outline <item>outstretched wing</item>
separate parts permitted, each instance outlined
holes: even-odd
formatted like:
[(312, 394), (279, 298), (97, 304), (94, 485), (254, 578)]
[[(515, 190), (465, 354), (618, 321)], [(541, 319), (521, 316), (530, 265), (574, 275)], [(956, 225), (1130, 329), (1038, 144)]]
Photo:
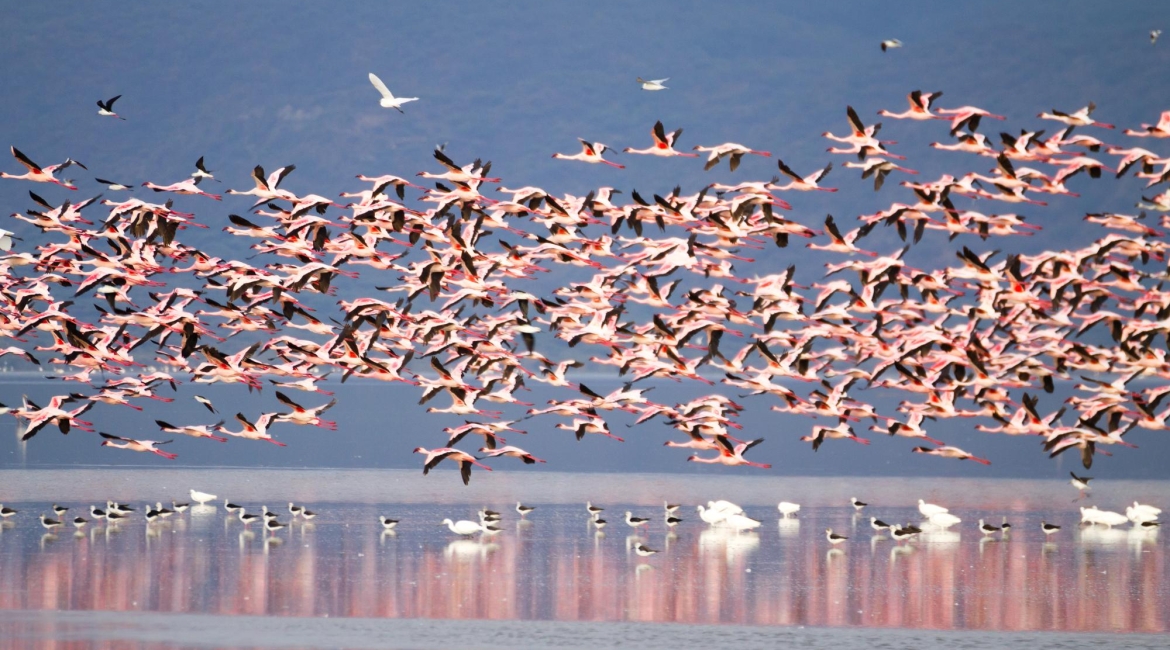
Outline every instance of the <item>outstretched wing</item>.
[(777, 162), (780, 172), (798, 182), (803, 182), (804, 179), (793, 170), (785, 164), (783, 160), (778, 159)]
[(370, 81), (373, 85), (384, 98), (390, 99), (394, 99), (393, 95), (379, 77), (372, 72), (368, 75)]
[(278, 401), (292, 408), (297, 409), (303, 408), (288, 397), (280, 391), (276, 391), (275, 395)]
[(26, 156), (19, 150), (12, 146), (10, 149), (12, 154), (18, 161), (32, 172), (35, 173), (39, 173), (42, 171), (40, 167)]

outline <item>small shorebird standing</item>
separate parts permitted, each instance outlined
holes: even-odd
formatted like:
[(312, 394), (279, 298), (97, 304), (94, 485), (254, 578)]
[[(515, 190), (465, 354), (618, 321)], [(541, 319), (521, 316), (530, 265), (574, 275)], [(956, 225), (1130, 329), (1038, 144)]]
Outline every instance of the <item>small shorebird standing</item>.
[(860, 501), (855, 497), (851, 497), (850, 501), (855, 510), (860, 511), (870, 504)]
[(399, 522), (399, 520), (389, 518), (383, 515), (384, 516), (379, 516), (379, 520), (384, 530), (389, 531), (394, 529)]
[(536, 508), (534, 507), (524, 505), (518, 501), (515, 508), (522, 518), (525, 518), (527, 514), (533, 511)]
[(642, 557), (648, 557), (656, 554), (660, 552), (650, 548), (641, 543), (634, 544), (634, 549), (637, 554)]
[(899, 526), (895, 525), (890, 528), (892, 538), (896, 541), (900, 541), (915, 536), (923, 531), (919, 528), (911, 525)]
[(632, 515), (632, 512), (626, 510), (625, 516), (625, 520), (628, 525), (636, 530), (638, 528), (644, 526), (649, 522), (648, 518), (637, 517)]
[(837, 545), (846, 541), (848, 537), (837, 534), (834, 533), (831, 528), (826, 529), (826, 536), (828, 541), (833, 545)]

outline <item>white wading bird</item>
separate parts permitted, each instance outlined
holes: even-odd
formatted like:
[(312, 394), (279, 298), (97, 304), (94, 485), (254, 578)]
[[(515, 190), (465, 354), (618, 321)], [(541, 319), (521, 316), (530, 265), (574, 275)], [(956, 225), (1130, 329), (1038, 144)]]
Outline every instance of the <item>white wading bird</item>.
[(381, 95), (380, 106), (387, 108), (393, 108), (404, 114), (401, 105), (405, 103), (418, 100), (418, 98), (395, 98), (394, 96), (382, 81), (382, 80), (373, 73), (369, 73), (369, 80)]

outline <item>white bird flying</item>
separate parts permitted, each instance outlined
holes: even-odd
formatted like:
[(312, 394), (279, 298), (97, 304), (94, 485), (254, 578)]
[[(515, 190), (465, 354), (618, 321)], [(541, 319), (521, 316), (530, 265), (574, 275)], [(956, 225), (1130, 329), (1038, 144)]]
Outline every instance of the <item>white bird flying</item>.
[(411, 98), (395, 98), (394, 96), (382, 81), (382, 80), (373, 73), (369, 73), (369, 80), (381, 95), (380, 106), (387, 108), (393, 108), (402, 113), (401, 105), (405, 103), (419, 100), (415, 97)]
[(657, 80), (645, 80), (639, 77), (635, 80), (640, 84), (641, 84), (643, 89), (649, 91), (657, 91), (667, 89), (669, 87), (663, 86), (664, 82), (669, 80), (669, 78), (665, 78)]

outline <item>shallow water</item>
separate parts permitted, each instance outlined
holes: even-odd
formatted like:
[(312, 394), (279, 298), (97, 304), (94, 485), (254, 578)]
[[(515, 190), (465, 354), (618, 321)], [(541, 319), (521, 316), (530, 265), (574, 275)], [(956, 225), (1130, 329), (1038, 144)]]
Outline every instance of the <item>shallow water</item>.
[[(245, 470), (95, 471), (0, 471), (4, 503), (22, 511), (0, 530), (0, 629), (19, 638), (128, 639), (151, 643), (149, 622), (116, 613), (232, 615), (297, 617), (299, 627), (321, 616), (354, 618), (353, 629), (391, 629), (365, 619), (469, 619), (492, 622), (503, 646), (522, 621), (544, 621), (548, 644), (565, 631), (555, 624), (590, 623), (582, 633), (599, 647), (617, 644), (607, 623), (712, 624), (743, 631), (748, 647), (771, 647), (775, 639), (757, 629), (802, 626), (928, 631), (1165, 633), (1170, 622), (1170, 590), (1165, 537), (1152, 530), (1078, 528), (1079, 504), (1118, 510), (1133, 499), (1156, 503), (1169, 485), (1159, 482), (1110, 482), (1082, 502), (1068, 483), (1048, 481), (958, 481), (883, 479), (702, 478), (663, 475), (505, 474), (464, 487), (446, 473), (424, 479), (415, 472)], [(148, 526), (139, 515), (115, 527), (93, 526), (46, 535), (35, 517), (55, 501), (76, 507), (109, 498), (133, 504), (183, 497), (192, 486), (250, 506), (306, 502), (320, 516), (267, 536), (255, 524), (250, 531), (221, 508), (203, 508)], [(738, 534), (706, 527), (690, 504), (679, 513), (685, 520), (671, 536), (660, 520), (663, 497), (689, 504), (718, 497), (737, 501), (764, 524), (754, 533)], [(900, 544), (871, 532), (868, 514), (890, 521), (919, 521), (914, 505), (919, 497), (950, 506), (964, 523)], [(503, 531), (489, 538), (460, 539), (438, 524), (444, 518), (469, 519), (483, 505), (504, 512)], [(631, 551), (635, 539), (621, 517), (627, 509), (653, 520), (639, 540), (662, 553), (642, 559)], [(588, 524), (584, 499), (606, 506), (611, 525), (599, 536)], [(979, 517), (998, 524), (1004, 515), (1015, 525), (1009, 537), (985, 538), (975, 527)], [(322, 646), (287, 634), (261, 641), (246, 633), (237, 645)], [(774, 504), (782, 498), (803, 503), (798, 518), (780, 521)], [(517, 498), (538, 506), (524, 523), (511, 508)], [(832, 550), (823, 535), (828, 526), (852, 539)], [(395, 534), (382, 534), (378, 514), (402, 519)], [(852, 494), (873, 503), (860, 517), (845, 503)], [(444, 641), (423, 635), (405, 645), (444, 648)], [(1065, 528), (1048, 540), (1038, 528), (1041, 519)], [(361, 635), (329, 645), (367, 647)], [(1098, 643), (1074, 634), (1070, 647)]]

